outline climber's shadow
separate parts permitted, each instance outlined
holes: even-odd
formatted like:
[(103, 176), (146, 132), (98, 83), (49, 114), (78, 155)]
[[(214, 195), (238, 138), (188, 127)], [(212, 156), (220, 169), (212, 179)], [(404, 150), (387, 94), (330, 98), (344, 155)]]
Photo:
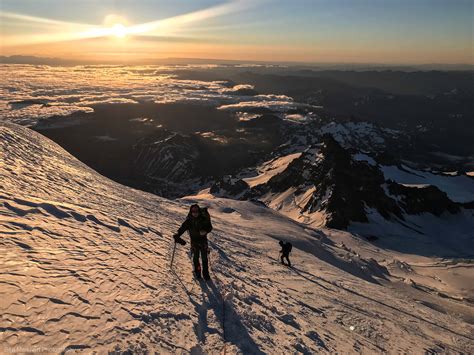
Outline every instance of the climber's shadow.
[(216, 316), (223, 327), (223, 337), (225, 341), (234, 345), (239, 348), (242, 353), (247, 354), (265, 354), (259, 348), (248, 332), (246, 327), (242, 322), (240, 315), (236, 313), (232, 303), (230, 300), (225, 300), (220, 290), (212, 280), (205, 282), (201, 282), (202, 289), (207, 296), (209, 301), (209, 305), (212, 305)]

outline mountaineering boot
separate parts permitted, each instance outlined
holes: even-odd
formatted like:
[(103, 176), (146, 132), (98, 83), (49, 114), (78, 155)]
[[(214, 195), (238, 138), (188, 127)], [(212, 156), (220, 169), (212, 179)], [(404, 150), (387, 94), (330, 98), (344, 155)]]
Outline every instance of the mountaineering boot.
[(197, 266), (194, 271), (195, 278), (197, 279), (201, 279), (202, 275), (201, 274), (201, 269), (200, 265), (197, 265)]

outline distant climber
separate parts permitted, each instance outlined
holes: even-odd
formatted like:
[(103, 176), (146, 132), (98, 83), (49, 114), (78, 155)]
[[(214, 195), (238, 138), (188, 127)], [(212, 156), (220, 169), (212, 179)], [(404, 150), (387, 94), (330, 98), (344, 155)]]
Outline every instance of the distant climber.
[(291, 268), (291, 263), (289, 259), (289, 255), (292, 249), (292, 245), (290, 242), (286, 242), (280, 241), (279, 244), (280, 245), (282, 249), (280, 250), (281, 258), (281, 263), (284, 264), (284, 258), (286, 258), (289, 267), (290, 266)]
[[(191, 250), (193, 258), (194, 271), (195, 277), (199, 279), (203, 276), (207, 281), (210, 277), (208, 267), (208, 246), (207, 235), (212, 229), (211, 219), (207, 208), (200, 208), (197, 204), (193, 204), (190, 208), (189, 213), (186, 219), (173, 237), (176, 243), (183, 245), (187, 243), (180, 237), (186, 230), (189, 233), (191, 242)], [(202, 269), (199, 261), (200, 255), (202, 260)]]

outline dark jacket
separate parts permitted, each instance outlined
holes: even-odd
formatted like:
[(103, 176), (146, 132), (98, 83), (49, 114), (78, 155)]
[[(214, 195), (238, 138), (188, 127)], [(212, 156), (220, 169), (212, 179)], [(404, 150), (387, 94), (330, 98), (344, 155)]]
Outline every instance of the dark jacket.
[(289, 242), (286, 243), (282, 242), (281, 241), (280, 245), (282, 248), (280, 252), (285, 256), (288, 256), (290, 253), (292, 249), (292, 244)]
[[(203, 213), (201, 208), (200, 213), (198, 217), (194, 218), (191, 213), (191, 209), (198, 205), (191, 205), (188, 215), (186, 219), (178, 230), (178, 236), (180, 236), (186, 231), (188, 231), (191, 239), (191, 244), (204, 244), (207, 240), (207, 233), (211, 232), (212, 228), (213, 228), (209, 217), (206, 217)], [(206, 235), (201, 235), (200, 232), (202, 230), (206, 231)]]

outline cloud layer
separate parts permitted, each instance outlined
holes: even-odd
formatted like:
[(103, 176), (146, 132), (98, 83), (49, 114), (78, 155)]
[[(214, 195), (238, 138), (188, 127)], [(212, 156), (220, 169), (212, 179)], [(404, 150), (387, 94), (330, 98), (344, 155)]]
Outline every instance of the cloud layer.
[[(204, 81), (179, 79), (170, 73), (177, 70), (177, 66), (91, 66), (55, 67), (32, 65), (0, 65), (0, 75), (2, 79), (0, 86), (0, 119), (11, 121), (25, 125), (35, 125), (40, 119), (55, 116), (65, 116), (75, 112), (92, 112), (92, 105), (107, 103), (137, 103), (144, 102), (167, 103), (197, 103), (235, 112), (247, 111), (256, 108), (267, 108), (276, 112), (284, 112), (304, 105), (294, 102), (289, 96), (257, 94), (250, 85), (238, 85), (230, 89), (225, 81)], [(193, 66), (202, 69), (207, 66)], [(182, 68), (189, 69), (190, 65)]]

